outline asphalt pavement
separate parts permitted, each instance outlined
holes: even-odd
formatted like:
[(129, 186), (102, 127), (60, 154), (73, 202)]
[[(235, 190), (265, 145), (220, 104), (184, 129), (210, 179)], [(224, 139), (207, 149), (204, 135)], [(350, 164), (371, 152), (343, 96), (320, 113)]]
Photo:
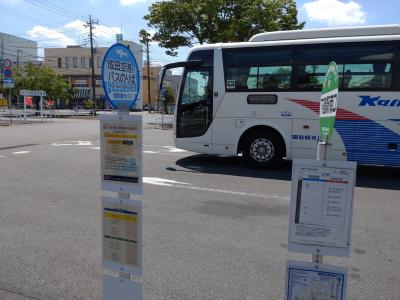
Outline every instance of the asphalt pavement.
[[(248, 167), (240, 157), (214, 157), (187, 152), (173, 147), (172, 130), (155, 129), (155, 114), (142, 113), (145, 121), (144, 142), (144, 194), (133, 197), (144, 202), (144, 254), (143, 299), (283, 299), (285, 285), (285, 265), (287, 259), (309, 261), (310, 255), (287, 253), (290, 193), (291, 163), (287, 161), (277, 170), (259, 170)], [(0, 299), (101, 299), (101, 234), (100, 195), (112, 195), (100, 191), (99, 124), (97, 120), (58, 119), (51, 123), (40, 123), (0, 127)], [(400, 291), (398, 271), (400, 267), (400, 169), (376, 167), (360, 167), (358, 171), (353, 223), (351, 258), (323, 257), (326, 263), (350, 267), (346, 299), (399, 299)]]

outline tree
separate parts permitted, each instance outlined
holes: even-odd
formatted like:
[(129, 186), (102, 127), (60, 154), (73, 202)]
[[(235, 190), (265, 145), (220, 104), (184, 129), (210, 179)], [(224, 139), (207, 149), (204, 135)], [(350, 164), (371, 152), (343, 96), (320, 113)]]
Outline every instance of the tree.
[(140, 41), (141, 44), (147, 45), (147, 43), (151, 41), (151, 34), (145, 30), (143, 29), (141, 29), (139, 33)]
[(167, 115), (168, 113), (169, 115), (169, 108), (171, 105), (175, 103), (175, 101), (174, 92), (172, 88), (168, 86), (166, 86), (165, 89), (165, 91), (163, 103), (164, 109)]
[(38, 90), (42, 90), (46, 91), (48, 97), (52, 99), (59, 99), (64, 100), (69, 97), (68, 90), (68, 83), (60, 76), (55, 74), (53, 70), (46, 66), (40, 66), (30, 64), (14, 69), (15, 86), (13, 90), (15, 95), (18, 96), (21, 89)]
[(144, 19), (148, 21), (148, 25), (158, 30), (151, 39), (158, 42), (160, 46), (168, 49), (167, 54), (177, 55), (175, 51), (178, 47), (184, 46), (191, 47), (196, 43), (202, 44), (207, 43), (248, 41), (250, 37), (258, 33), (270, 31), (302, 29), (306, 23), (298, 23), (297, 16), (297, 8), (294, 0), (207, 0), (197, 1), (193, 0), (189, 1), (185, 0), (171, 0), (153, 3), (149, 9), (149, 14), (144, 16)]

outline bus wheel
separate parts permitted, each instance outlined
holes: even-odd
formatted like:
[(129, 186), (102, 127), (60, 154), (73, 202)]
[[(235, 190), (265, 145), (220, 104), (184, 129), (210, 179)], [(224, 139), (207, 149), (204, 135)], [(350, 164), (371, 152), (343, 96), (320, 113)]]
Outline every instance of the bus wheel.
[(284, 150), (284, 146), (279, 136), (275, 132), (267, 130), (258, 130), (251, 133), (245, 138), (243, 148), (242, 150), (244, 158), (251, 164), (254, 166), (262, 168), (271, 168), (277, 166), (281, 161), (283, 156)]

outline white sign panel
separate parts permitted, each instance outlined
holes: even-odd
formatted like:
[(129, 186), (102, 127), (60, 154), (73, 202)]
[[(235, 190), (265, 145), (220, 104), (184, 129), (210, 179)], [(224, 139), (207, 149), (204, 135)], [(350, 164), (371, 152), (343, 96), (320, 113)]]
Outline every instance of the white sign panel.
[(353, 200), (356, 171), (356, 163), (344, 161), (325, 161), (300, 159), (293, 162), (290, 218), (289, 231), (289, 251), (315, 254), (339, 256), (349, 256), (350, 250), (351, 226), (352, 220)]
[(346, 289), (348, 274), (347, 268), (323, 264), (319, 264), (291, 261), (287, 261), (286, 286), (285, 300), (328, 300), (346, 300)]
[(23, 96), (45, 96), (47, 95), (46, 91), (38, 90), (20, 90), (20, 95)]
[(102, 230), (103, 250), (103, 267), (112, 270), (126, 272), (137, 275), (142, 275), (142, 202), (133, 200), (121, 199), (102, 197), (102, 222), (103, 226)]
[(142, 184), (142, 141), (143, 139), (142, 116), (134, 115), (102, 115), (100, 118), (100, 140), (102, 189), (109, 191), (135, 193), (142, 193), (143, 189)]
[(142, 300), (142, 283), (133, 281), (127, 279), (123, 279), (104, 274), (102, 279), (103, 283), (103, 295), (102, 299), (105, 300)]

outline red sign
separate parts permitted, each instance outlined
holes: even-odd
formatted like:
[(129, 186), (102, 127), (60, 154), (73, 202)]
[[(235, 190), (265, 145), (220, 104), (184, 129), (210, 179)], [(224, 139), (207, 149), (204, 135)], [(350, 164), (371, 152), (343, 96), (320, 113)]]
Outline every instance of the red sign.
[(12, 61), (9, 59), (5, 59), (3, 63), (5, 69), (7, 70), (11, 69), (12, 65)]
[(54, 100), (49, 99), (49, 100), (46, 101), (46, 106), (49, 107), (53, 107), (54, 105)]
[(26, 96), (26, 105), (28, 106), (32, 106), (32, 97), (30, 96)]

